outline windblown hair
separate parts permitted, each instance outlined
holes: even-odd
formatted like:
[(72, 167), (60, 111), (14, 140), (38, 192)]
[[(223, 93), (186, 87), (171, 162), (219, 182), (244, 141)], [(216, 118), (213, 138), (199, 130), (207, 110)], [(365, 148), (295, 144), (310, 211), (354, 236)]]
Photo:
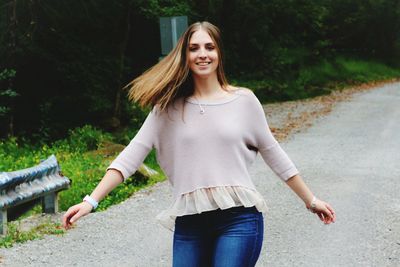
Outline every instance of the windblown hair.
[(124, 88), (130, 88), (128, 94), (129, 100), (137, 102), (142, 107), (158, 105), (160, 111), (164, 111), (170, 103), (174, 102), (177, 98), (182, 97), (186, 98), (193, 94), (194, 90), (193, 85), (193, 81), (189, 66), (187, 55), (189, 50), (188, 49), (190, 39), (193, 33), (201, 29), (206, 31), (210, 36), (214, 43), (217, 50), (219, 60), (217, 70), (217, 74), (218, 80), (222, 88), (227, 91), (228, 83), (223, 70), (223, 64), (222, 43), (219, 29), (211, 23), (205, 22), (197, 22), (189, 26), (188, 28), (180, 38), (176, 46), (168, 55), (155, 65), (125, 86)]

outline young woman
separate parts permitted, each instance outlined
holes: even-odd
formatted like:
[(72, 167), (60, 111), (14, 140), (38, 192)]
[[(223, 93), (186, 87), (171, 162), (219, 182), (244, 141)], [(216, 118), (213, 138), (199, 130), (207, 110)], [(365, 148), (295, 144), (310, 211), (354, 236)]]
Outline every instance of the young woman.
[(259, 256), (263, 239), (263, 213), (267, 209), (263, 198), (257, 191), (249, 175), (249, 169), (259, 152), (269, 166), (304, 202), (307, 208), (316, 214), (326, 225), (335, 222), (336, 214), (329, 204), (316, 198), (303, 181), (295, 166), (274, 138), (269, 129), (261, 103), (251, 90), (229, 85), (224, 74), (222, 62), (222, 47), (219, 29), (208, 22), (199, 22), (191, 25), (180, 39), (177, 45), (169, 55), (142, 75), (130, 83), (129, 97), (143, 106), (152, 106), (152, 110), (137, 134), (130, 143), (109, 166), (104, 177), (90, 196), (86, 196), (83, 202), (71, 207), (63, 217), (63, 226), (68, 229), (79, 218), (91, 212), (108, 193), (136, 171), (152, 148), (156, 149), (158, 162), (166, 174), (173, 188), (174, 201), (170, 208), (156, 217), (165, 226), (174, 231), (173, 250), (173, 266), (222, 266), (226, 267), (241, 266), (254, 266)]

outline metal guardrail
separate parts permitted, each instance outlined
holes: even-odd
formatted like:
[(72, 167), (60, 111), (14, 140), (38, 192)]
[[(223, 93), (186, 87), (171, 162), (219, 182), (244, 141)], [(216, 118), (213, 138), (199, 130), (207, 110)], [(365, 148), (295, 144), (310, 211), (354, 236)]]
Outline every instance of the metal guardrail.
[(65, 189), (69, 188), (71, 183), (70, 179), (62, 175), (61, 171), (55, 156), (53, 155), (39, 164), (33, 167), (12, 172), (0, 172), (0, 207), (1, 211), (0, 220), (0, 234), (6, 234), (7, 230), (7, 211), (22, 204), (36, 200), (41, 198), (42, 204), (42, 211), (45, 213), (54, 213), (58, 212), (58, 192)]

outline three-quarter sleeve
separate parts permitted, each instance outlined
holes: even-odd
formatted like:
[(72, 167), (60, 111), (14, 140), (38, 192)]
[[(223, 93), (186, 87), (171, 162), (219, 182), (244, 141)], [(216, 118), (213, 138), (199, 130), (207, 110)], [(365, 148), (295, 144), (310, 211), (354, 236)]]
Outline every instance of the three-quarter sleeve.
[(266, 164), (283, 180), (286, 181), (293, 176), (299, 173), (297, 169), (294, 164), (285, 152), (281, 147), (272, 134), (268, 125), (264, 110), (261, 103), (256, 96), (252, 92), (251, 96), (252, 100), (252, 105), (248, 108), (252, 110), (250, 110), (251, 118), (249, 118), (250, 126), (252, 133), (252, 139), (255, 147), (257, 148)]
[(109, 166), (107, 170), (111, 169), (115, 169), (121, 172), (125, 181), (129, 177), (136, 172), (148, 154), (154, 146), (157, 133), (156, 107), (154, 107), (152, 111), (148, 114), (143, 124), (135, 136), (131, 141)]

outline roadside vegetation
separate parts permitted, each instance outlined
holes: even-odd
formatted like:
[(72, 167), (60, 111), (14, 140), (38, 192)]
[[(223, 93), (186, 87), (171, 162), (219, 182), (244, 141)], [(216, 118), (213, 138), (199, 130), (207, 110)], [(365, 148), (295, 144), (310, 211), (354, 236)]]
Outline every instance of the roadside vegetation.
[[(57, 157), (63, 173), (72, 180), (71, 188), (60, 193), (59, 206), (61, 211), (80, 201), (95, 188), (112, 160), (137, 133), (149, 110), (128, 102), (124, 86), (159, 60), (161, 43), (159, 17), (187, 16), (189, 23), (206, 20), (216, 25), (221, 29), (224, 46), (224, 67), (231, 84), (251, 88), (263, 103), (302, 99), (328, 94), (350, 86), (400, 78), (400, 2), (395, 0), (370, 1), (328, 0), (293, 1), (289, 0), (253, 1), (229, 0), (181, 0), (73, 1), (25, 1), (9, 0), (0, 5), (0, 172), (17, 170), (33, 166), (53, 154)], [(138, 190), (166, 179), (152, 151), (145, 160), (145, 164), (160, 174), (147, 178), (138, 172), (110, 193), (100, 204), (97, 211), (101, 211), (126, 199)], [(40, 207), (36, 206), (16, 221), (10, 223), (8, 235), (0, 239), (0, 246), (8, 247), (15, 243), (37, 238), (46, 233), (63, 234), (58, 222), (44, 222), (44, 229), (21, 230), (24, 219), (41, 213)]]
[[(56, 141), (51, 144), (39, 143), (33, 144), (23, 139), (11, 138), (0, 141), (0, 171), (12, 171), (34, 166), (52, 154), (56, 155), (63, 174), (72, 180), (71, 187), (67, 190), (61, 191), (59, 195), (59, 210), (63, 211), (82, 200), (85, 195), (91, 192), (102, 178), (107, 167), (115, 157), (124, 147), (121, 143), (127, 144), (129, 141), (124, 138), (122, 134), (114, 136), (88, 125), (70, 131), (69, 136), (65, 139)], [(102, 201), (96, 211), (106, 210), (110, 206), (122, 202), (142, 187), (149, 186), (166, 178), (156, 162), (154, 149), (148, 156), (144, 163), (149, 167), (157, 171), (157, 175), (147, 177), (137, 172), (124, 183), (120, 184)], [(41, 213), (41, 208), (39, 204), (15, 221), (8, 223), (8, 234), (0, 239), (0, 246), (9, 247), (15, 243), (39, 238), (45, 234), (61, 234), (65, 231), (61, 227), (59, 222), (48, 221), (28, 230), (20, 230), (21, 222), (27, 217)]]
[(232, 81), (238, 85), (247, 87), (253, 90), (263, 103), (275, 102), (308, 98), (328, 94), (336, 90), (340, 90), (347, 87), (375, 81), (386, 80), (400, 77), (400, 67), (393, 67), (378, 61), (337, 57), (336, 59), (323, 61), (313, 66), (304, 67), (295, 75), (282, 76), (281, 80), (273, 79), (247, 79), (245, 78)]

